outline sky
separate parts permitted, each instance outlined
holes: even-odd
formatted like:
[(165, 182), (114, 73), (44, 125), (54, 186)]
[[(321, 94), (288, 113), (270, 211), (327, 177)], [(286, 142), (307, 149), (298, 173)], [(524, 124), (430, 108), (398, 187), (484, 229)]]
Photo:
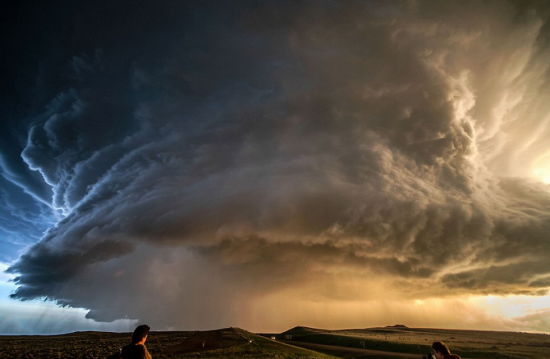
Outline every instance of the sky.
[(148, 323), (155, 330), (197, 330), (235, 326), (254, 331), (282, 331), (297, 325), (327, 328), (357, 328), (397, 324), (424, 327), (550, 332), (550, 10), (544, 1), (328, 1), (66, 1), (18, 2), (2, 12), (0, 118), (0, 334), (49, 334), (85, 330), (129, 331), (138, 323)]

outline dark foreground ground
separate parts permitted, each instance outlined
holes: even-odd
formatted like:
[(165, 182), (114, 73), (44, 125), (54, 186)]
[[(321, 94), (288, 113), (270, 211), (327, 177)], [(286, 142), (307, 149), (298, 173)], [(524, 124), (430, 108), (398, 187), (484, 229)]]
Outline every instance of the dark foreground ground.
[[(453, 352), (458, 354), (465, 359), (550, 359), (550, 335), (512, 332), (460, 330), (455, 330), (424, 328), (408, 328), (404, 326), (393, 326), (389, 327), (341, 330), (329, 330), (301, 327), (294, 328), (277, 336), (280, 340), (327, 353), (344, 358), (389, 358), (381, 353), (385, 353), (393, 358), (421, 358), (422, 354), (429, 353), (432, 341), (444, 341), (450, 346)], [(364, 356), (360, 353), (363, 349)], [(375, 355), (374, 351), (380, 352)], [(401, 356), (396, 355), (401, 352)]]
[[(431, 342), (438, 340), (446, 341), (454, 351), (466, 359), (529, 359), (550, 358), (550, 335), (503, 332), (407, 328), (402, 326), (392, 327), (344, 330), (331, 330), (297, 327), (283, 333), (258, 335), (236, 328), (229, 328), (212, 331), (194, 332), (151, 332), (147, 344), (154, 359), (191, 358), (213, 359), (227, 358), (261, 359), (266, 358), (289, 359), (332, 359), (337, 358), (354, 359), (419, 359), (428, 352)], [(69, 334), (49, 336), (0, 336), (0, 359), (84, 359), (95, 359), (106, 358), (128, 342), (130, 333), (86, 332), (78, 332)]]
[[(151, 332), (147, 342), (147, 346), (154, 359), (197, 358), (207, 359), (230, 358), (261, 359), (265, 358), (294, 359), (334, 359), (332, 356), (272, 340), (237, 328), (228, 328), (213, 331), (197, 332)], [(131, 333), (85, 332), (76, 332), (71, 334), (48, 336), (0, 336), (0, 359), (103, 359), (116, 352), (124, 345), (128, 344)]]

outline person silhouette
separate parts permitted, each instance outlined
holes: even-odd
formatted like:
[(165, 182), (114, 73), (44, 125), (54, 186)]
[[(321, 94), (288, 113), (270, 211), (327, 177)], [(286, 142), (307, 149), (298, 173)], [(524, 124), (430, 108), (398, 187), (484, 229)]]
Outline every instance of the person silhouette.
[(434, 355), (436, 359), (461, 359), (460, 356), (451, 353), (449, 348), (445, 343), (437, 341), (439, 342), (434, 342), (432, 345), (432, 351), (433, 357)]
[(152, 359), (152, 358), (145, 345), (150, 329), (148, 325), (144, 324), (136, 327), (132, 335), (132, 343), (123, 347), (119, 358), (128, 359)]

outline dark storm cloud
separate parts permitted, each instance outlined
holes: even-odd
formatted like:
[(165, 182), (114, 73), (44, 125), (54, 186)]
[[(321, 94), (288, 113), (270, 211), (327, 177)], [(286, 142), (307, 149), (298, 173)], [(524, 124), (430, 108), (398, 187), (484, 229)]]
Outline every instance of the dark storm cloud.
[[(413, 291), (471, 293), (543, 293), (548, 287), (548, 221), (550, 201), (546, 186), (521, 179), (501, 179), (500, 168), (487, 160), (497, 155), (499, 119), (491, 113), (504, 97), (501, 84), (545, 74), (541, 59), (546, 47), (542, 31), (546, 15), (535, 6), (515, 7), (513, 3), (363, 2), (251, 2), (227, 5), (227, 12), (208, 2), (186, 7), (168, 6), (171, 15), (162, 21), (144, 16), (147, 6), (128, 10), (122, 35), (108, 15), (106, 30), (94, 23), (76, 33), (90, 46), (65, 58), (67, 85), (51, 90), (51, 102), (32, 115), (21, 156), (28, 167), (39, 172), (53, 192), (52, 206), (66, 215), (10, 269), (20, 287), (13, 296), (24, 300), (43, 296), (71, 306), (90, 308), (89, 317), (105, 321), (126, 316), (165, 325), (183, 322), (205, 327), (228, 321), (236, 314), (227, 309), (247, 297), (335, 277), (339, 273), (362, 278), (409, 279), (403, 290)], [(513, 47), (525, 44), (525, 53), (512, 53)], [(547, 81), (537, 82), (538, 90), (548, 89)], [(501, 74), (492, 74), (491, 63), (498, 67)], [(515, 80), (494, 81), (511, 75)]]
[(48, 227), (54, 224), (54, 222), (50, 215), (49, 207), (39, 201), (34, 201), (24, 193), (16, 186), (0, 177), (0, 262), (11, 262), (18, 258), (23, 250), (39, 240)]

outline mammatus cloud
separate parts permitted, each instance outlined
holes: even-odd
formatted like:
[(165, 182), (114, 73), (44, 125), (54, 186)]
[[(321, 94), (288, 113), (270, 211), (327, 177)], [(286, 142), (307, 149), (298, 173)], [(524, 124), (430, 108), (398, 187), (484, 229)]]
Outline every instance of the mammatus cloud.
[(544, 182), (549, 106), (543, 94), (549, 90), (547, 56), (547, 14), (536, 4), (420, 1), (385, 4), (358, 2), (251, 4), (223, 14), (206, 7), (195, 11), (207, 21), (200, 27), (197, 20), (170, 26), (170, 34), (152, 27), (149, 36), (163, 39), (156, 47), (145, 41), (143, 54), (126, 45), (72, 58), (73, 78), (62, 92), (56, 93), (46, 110), (34, 116), (21, 157), (30, 169), (37, 171), (53, 191), (52, 207), (64, 212), (64, 218), (10, 268), (19, 286), (13, 297), (23, 299), (46, 297), (65, 305), (88, 308), (90, 318), (105, 321), (128, 317), (146, 320), (158, 326), (217, 327), (240, 321), (259, 327), (270, 315), (252, 316), (253, 307), (277, 297), (283, 307), (293, 302), (316, 301), (336, 310), (337, 304), (361, 299), (379, 309), (394, 299), (396, 311), (415, 322), (418, 318), (404, 297), (414, 300), (470, 295), (497, 294), (545, 295), (549, 286), (550, 189)]

